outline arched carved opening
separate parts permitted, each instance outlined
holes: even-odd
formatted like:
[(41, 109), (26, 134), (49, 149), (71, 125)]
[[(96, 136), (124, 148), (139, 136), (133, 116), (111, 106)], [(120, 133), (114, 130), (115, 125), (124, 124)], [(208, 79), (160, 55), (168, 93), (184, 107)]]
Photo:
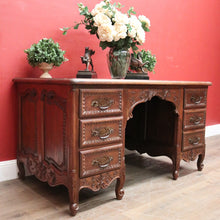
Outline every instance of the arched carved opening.
[(142, 103), (137, 104), (134, 108), (132, 112), (133, 117), (128, 120), (127, 123), (125, 135), (125, 145), (127, 149), (132, 150), (136, 150), (140, 153), (147, 153), (151, 156), (158, 156), (165, 155), (171, 158), (175, 149), (177, 139), (176, 134), (177, 134), (176, 129), (178, 129), (178, 115), (176, 110), (176, 106), (171, 102), (166, 100), (161, 99), (159, 96), (154, 96), (152, 99)]

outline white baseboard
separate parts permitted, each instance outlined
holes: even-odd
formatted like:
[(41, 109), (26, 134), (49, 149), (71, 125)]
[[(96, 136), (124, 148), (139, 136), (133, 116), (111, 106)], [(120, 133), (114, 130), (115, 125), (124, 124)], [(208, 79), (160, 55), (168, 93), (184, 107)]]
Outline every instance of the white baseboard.
[(217, 125), (207, 126), (206, 125), (205, 133), (205, 137), (215, 136), (216, 135), (220, 135), (220, 124), (215, 124)]
[[(0, 182), (4, 181), (18, 178), (17, 160), (15, 159), (13, 160), (4, 161), (0, 162)], [(206, 127), (205, 137), (208, 137), (216, 135), (220, 135), (220, 124), (215, 124), (217, 125), (207, 126)]]
[(0, 162), (0, 182), (4, 181), (18, 178), (17, 160), (15, 159), (13, 160), (4, 161)]

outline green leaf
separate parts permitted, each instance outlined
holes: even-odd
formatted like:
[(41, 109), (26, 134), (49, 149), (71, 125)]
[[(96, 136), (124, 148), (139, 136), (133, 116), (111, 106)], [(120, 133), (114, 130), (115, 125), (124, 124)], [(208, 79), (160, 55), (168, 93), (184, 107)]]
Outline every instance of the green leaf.
[(131, 14), (136, 14), (136, 12), (135, 12), (133, 7), (130, 7), (128, 11), (127, 12), (130, 18)]
[(151, 30), (147, 27), (146, 26), (146, 22), (142, 22), (142, 28), (143, 28), (145, 32), (149, 32)]
[(133, 52), (134, 52), (139, 49), (138, 48), (135, 44), (136, 43), (132, 43), (131, 47)]
[(74, 29), (78, 29), (78, 28), (80, 24), (81, 23), (79, 23), (75, 25), (74, 28)]
[(108, 46), (108, 42), (104, 41), (100, 41), (99, 45), (102, 49), (103, 50), (107, 48)]

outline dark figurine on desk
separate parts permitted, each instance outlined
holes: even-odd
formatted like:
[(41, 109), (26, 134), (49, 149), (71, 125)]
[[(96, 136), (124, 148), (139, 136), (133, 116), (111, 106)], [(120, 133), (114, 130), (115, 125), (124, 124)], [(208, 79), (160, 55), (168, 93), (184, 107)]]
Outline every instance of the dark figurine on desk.
[[(81, 56), (81, 60), (83, 64), (86, 64), (86, 69), (82, 71), (80, 69), (77, 74), (77, 78), (97, 78), (97, 74), (94, 72), (94, 68), (91, 56), (95, 54), (95, 51), (91, 49), (88, 48), (90, 47), (85, 47), (85, 52), (84, 56)], [(91, 65), (91, 70), (90, 72), (89, 67)]]
[(139, 52), (137, 55), (137, 58), (134, 57), (134, 54), (131, 54), (131, 58), (130, 65), (131, 69), (135, 70), (135, 72), (128, 71), (126, 78), (127, 79), (149, 79), (148, 72), (147, 72), (145, 67), (143, 66), (149, 61), (147, 61), (143, 63), (141, 56), (141, 55)]

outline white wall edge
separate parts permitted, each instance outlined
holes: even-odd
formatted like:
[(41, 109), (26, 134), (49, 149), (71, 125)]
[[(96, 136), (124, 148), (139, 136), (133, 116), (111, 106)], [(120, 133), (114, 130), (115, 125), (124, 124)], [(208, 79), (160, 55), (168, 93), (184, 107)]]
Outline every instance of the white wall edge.
[(217, 125), (206, 126), (205, 133), (205, 137), (215, 136), (216, 135), (220, 135), (220, 124), (215, 124)]
[[(18, 175), (17, 160), (16, 159), (12, 160), (4, 161), (0, 162), (0, 182), (14, 179), (18, 178)], [(207, 126), (206, 125), (205, 133), (205, 137), (215, 136), (216, 135), (220, 135), (220, 124), (215, 124), (217, 125)]]
[(9, 180), (18, 178), (18, 175), (17, 160), (16, 159), (12, 160), (4, 161), (0, 162), (0, 182)]

